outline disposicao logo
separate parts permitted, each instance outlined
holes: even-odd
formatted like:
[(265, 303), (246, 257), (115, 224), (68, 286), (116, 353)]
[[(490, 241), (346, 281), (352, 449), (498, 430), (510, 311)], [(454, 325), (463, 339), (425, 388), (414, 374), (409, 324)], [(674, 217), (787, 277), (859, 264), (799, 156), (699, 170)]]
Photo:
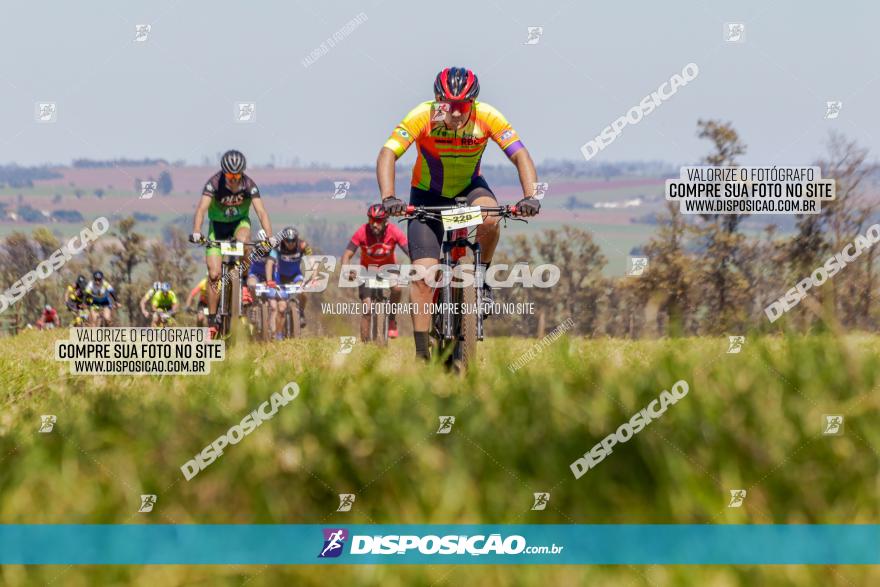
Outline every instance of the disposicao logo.
[(345, 542), (349, 535), (347, 530), (340, 528), (323, 528), (324, 540), (323, 547), (317, 558), (332, 558), (339, 557), (343, 551)]

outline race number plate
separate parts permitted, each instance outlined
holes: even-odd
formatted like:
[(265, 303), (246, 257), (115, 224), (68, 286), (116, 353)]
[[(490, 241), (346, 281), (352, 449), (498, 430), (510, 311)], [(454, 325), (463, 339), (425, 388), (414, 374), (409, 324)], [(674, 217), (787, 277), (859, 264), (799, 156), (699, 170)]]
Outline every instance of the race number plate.
[(239, 242), (221, 242), (220, 248), (222, 255), (235, 256), (244, 256), (244, 245)]
[(266, 295), (269, 290), (269, 288), (263, 283), (257, 283), (255, 286), (255, 295), (259, 296), (264, 295)]
[(383, 280), (374, 277), (367, 280), (367, 287), (371, 289), (383, 289), (390, 288), (390, 284), (387, 280)]
[(449, 231), (482, 224), (483, 220), (480, 206), (474, 206), (472, 207), (462, 207), (450, 210), (445, 210), (441, 212), (441, 218), (444, 230)]
[(205, 307), (202, 311), (205, 316), (208, 316), (209, 314), (209, 308)]
[(284, 284), (282, 287), (286, 294), (293, 294), (300, 293), (303, 289), (301, 283), (294, 283), (292, 284)]

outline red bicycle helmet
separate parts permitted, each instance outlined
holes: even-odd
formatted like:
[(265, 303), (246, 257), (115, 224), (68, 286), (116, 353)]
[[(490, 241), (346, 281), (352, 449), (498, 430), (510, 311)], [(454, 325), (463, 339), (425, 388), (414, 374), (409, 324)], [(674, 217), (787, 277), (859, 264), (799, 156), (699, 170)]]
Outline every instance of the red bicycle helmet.
[(372, 204), (368, 209), (368, 218), (371, 220), (387, 220), (387, 212), (382, 204)]
[(457, 67), (443, 69), (436, 77), (434, 84), (434, 92), (437, 100), (453, 101), (466, 100), (474, 100), (478, 97), (480, 88), (477, 76), (469, 69)]

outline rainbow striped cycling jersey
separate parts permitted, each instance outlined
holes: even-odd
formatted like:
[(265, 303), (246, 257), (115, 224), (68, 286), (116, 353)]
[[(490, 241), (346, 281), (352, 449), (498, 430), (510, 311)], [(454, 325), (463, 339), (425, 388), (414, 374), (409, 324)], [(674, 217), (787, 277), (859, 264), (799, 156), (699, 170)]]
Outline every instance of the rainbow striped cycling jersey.
[(399, 159), (414, 141), (418, 150), (418, 157), (413, 168), (412, 186), (452, 198), (466, 188), (480, 173), (480, 162), (490, 137), (509, 157), (524, 147), (517, 133), (498, 110), (484, 102), (474, 102), (468, 122), (458, 131), (448, 130), (443, 121), (432, 123), (432, 113), (436, 112), (433, 100), (421, 104), (408, 113), (385, 144)]

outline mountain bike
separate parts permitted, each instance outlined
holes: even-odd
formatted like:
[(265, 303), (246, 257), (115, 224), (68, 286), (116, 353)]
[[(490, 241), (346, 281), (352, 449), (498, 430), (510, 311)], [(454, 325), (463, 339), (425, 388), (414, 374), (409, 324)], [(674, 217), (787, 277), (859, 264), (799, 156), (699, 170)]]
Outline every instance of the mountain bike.
[(258, 340), (271, 340), (271, 332), (269, 314), (269, 301), (286, 302), (285, 310), (282, 316), (282, 326), (281, 333), (284, 338), (297, 338), (301, 336), (300, 313), (300, 296), (303, 292), (303, 286), (301, 280), (293, 283), (279, 284), (273, 288), (268, 286), (264, 283), (256, 283), (255, 292), (258, 302), (252, 306), (260, 306), (257, 311), (252, 310), (252, 321), (255, 325)]
[[(484, 270), (481, 266), (481, 248), (475, 237), (476, 227), (483, 222), (484, 214), (502, 218), (505, 222), (509, 219), (528, 222), (518, 217), (516, 206), (467, 206), (466, 198), (455, 198), (455, 204), (447, 206), (421, 206), (407, 205), (403, 220), (424, 222), (430, 219), (441, 220), (444, 230), (444, 237), (441, 248), (442, 278), (434, 289), (433, 296), (434, 307), (440, 310), (433, 313), (431, 334), (438, 344), (440, 357), (448, 368), (463, 371), (476, 362), (477, 342), (484, 339), (483, 316), (483, 286), (485, 279)], [(463, 279), (463, 271), (468, 266), (473, 267), (472, 280)]]
[(159, 311), (158, 313), (156, 325), (158, 328), (173, 327), (177, 325), (172, 311)]
[(265, 282), (259, 282), (254, 285), (255, 299), (254, 303), (250, 305), (248, 316), (253, 329), (252, 334), (257, 341), (267, 342), (272, 340), (272, 329), (270, 326), (270, 315), (269, 300), (275, 297), (276, 290), (267, 286)]
[(303, 285), (301, 281), (295, 281), (294, 283), (282, 284), (278, 284), (279, 294), (279, 301), (286, 302), (285, 312), (282, 316), (282, 336), (285, 338), (301, 338), (300, 308), (300, 297), (303, 292)]
[(86, 306), (82, 306), (77, 309), (71, 324), (71, 327), (76, 328), (80, 328), (89, 326), (90, 315), (89, 310)]
[(93, 325), (96, 327), (108, 327), (112, 326), (115, 306), (111, 303), (109, 306), (110, 312), (110, 317), (108, 320), (105, 316), (103, 310), (106, 306), (102, 306), (97, 304), (93, 304), (90, 306), (89, 319), (89, 325)]
[(207, 247), (219, 247), (222, 256), (219, 299), (217, 310), (219, 336), (228, 336), (232, 333), (233, 325), (237, 323), (242, 315), (242, 258), (245, 253), (245, 246), (256, 246), (258, 242), (243, 242), (235, 240), (220, 241), (203, 238), (196, 245)]

